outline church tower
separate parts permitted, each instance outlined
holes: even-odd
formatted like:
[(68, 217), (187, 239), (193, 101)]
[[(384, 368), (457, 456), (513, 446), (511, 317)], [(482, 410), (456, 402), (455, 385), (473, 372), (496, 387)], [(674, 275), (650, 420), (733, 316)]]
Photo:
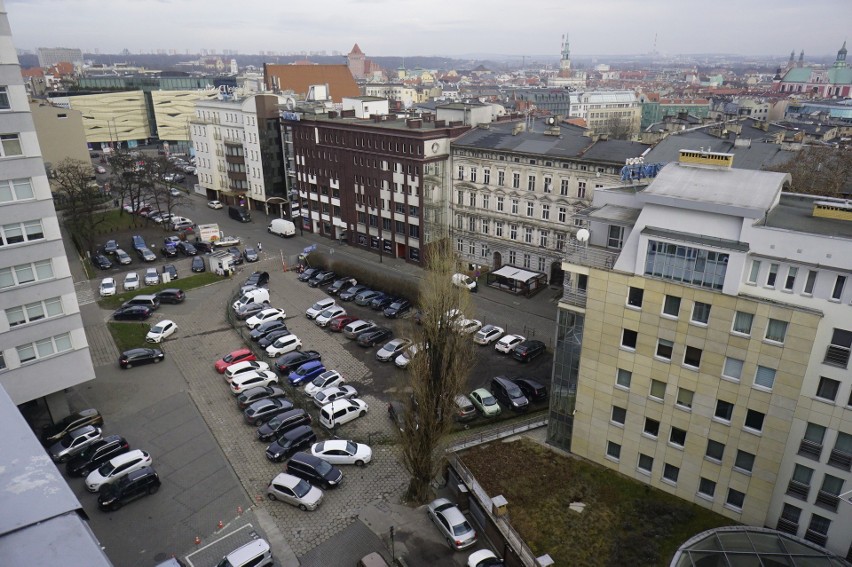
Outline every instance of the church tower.
[(833, 66), (836, 68), (844, 68), (847, 66), (846, 59), (847, 52), (846, 45), (845, 40), (840, 50), (838, 51), (836, 60)]
[(562, 49), (561, 54), (560, 69), (565, 72), (570, 72), (571, 67), (570, 50), (569, 42), (568, 38), (568, 34), (564, 34), (562, 38)]

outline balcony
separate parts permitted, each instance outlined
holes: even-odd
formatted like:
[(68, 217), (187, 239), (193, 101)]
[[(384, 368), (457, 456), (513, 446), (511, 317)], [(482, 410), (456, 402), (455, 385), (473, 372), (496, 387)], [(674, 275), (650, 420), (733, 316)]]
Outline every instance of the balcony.
[(828, 460), (828, 464), (846, 471), (852, 470), (852, 454), (846, 453), (837, 449), (833, 449)]
[(574, 280), (579, 276), (566, 271), (563, 283), (563, 294), (560, 301), (579, 307), (585, 308), (587, 300), (587, 290), (584, 288), (580, 288), (577, 281)]
[(798, 498), (802, 500), (807, 501), (809, 493), (810, 486), (799, 482), (794, 480), (791, 480), (788, 485), (788, 490), (787, 488), (786, 494)]
[(564, 261), (571, 264), (607, 270), (612, 269), (620, 253), (620, 250), (614, 250), (593, 246), (583, 246), (577, 240), (572, 240), (565, 246), (565, 254)]
[(777, 530), (783, 532), (788, 533), (793, 535), (797, 535), (799, 526), (799, 524), (795, 521), (781, 517), (778, 521), (776, 527)]
[(820, 490), (816, 498), (815, 503), (818, 506), (831, 511), (836, 512), (839, 502), (839, 496), (831, 493)]
[(819, 461), (823, 445), (806, 439), (802, 439), (798, 452), (798, 454), (812, 459), (818, 461)]
[(850, 348), (832, 344), (827, 347), (826, 354), (823, 362), (828, 365), (835, 366), (842, 368), (847, 368), (850, 356)]
[(827, 544), (827, 535), (818, 532), (810, 529), (808, 529), (805, 534), (805, 540), (809, 541), (823, 547)]

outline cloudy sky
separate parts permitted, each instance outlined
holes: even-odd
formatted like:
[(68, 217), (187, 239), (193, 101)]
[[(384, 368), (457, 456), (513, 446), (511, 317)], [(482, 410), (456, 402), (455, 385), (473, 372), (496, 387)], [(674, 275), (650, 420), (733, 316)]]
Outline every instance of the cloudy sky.
[(852, 0), (596, 0), (330, 0), (316, 1), (256, 0), (4, 0), (17, 48), (28, 49), (39, 47), (78, 47), (88, 52), (116, 53), (126, 48), (132, 52), (174, 49), (179, 52), (232, 49), (243, 53), (321, 51), (347, 53), (356, 41), (367, 55), (384, 56), (492, 54), (520, 56), (558, 54), (562, 34), (568, 31), (573, 55), (637, 54), (651, 52), (657, 33), (657, 50), (663, 53), (721, 53), (782, 56), (794, 49), (815, 56), (835, 54), (851, 30)]

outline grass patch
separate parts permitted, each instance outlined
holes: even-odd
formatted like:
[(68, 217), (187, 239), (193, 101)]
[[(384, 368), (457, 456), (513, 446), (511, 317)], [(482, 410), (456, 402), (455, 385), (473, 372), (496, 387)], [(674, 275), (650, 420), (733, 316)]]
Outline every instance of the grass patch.
[[(511, 449), (501, 442), (468, 450), (460, 456), (490, 497), (502, 494), (507, 498), (512, 524), (537, 557), (548, 552), (557, 565), (609, 566), (617, 565), (667, 566), (679, 546), (690, 537), (704, 530), (738, 523), (711, 511), (594, 464), (559, 455), (530, 440), (523, 439), (511, 443)], [(575, 513), (568, 508), (573, 501), (587, 504), (583, 513)], [(524, 471), (523, 474), (506, 474), (506, 471)]]
[(152, 286), (144, 286), (137, 290), (126, 292), (100, 299), (98, 304), (102, 307), (108, 309), (117, 309), (126, 301), (137, 295), (148, 294), (153, 294), (164, 289), (179, 288), (185, 291), (191, 289), (222, 281), (227, 281), (223, 277), (211, 272), (204, 272), (167, 283), (162, 283)]
[[(134, 216), (119, 209), (113, 209), (97, 214), (95, 217), (104, 221), (97, 225), (97, 232), (100, 234), (107, 234), (130, 229), (134, 227), (133, 222)], [(137, 224), (144, 224), (144, 219), (139, 223), (140, 219), (137, 218)]]
[(121, 352), (134, 348), (143, 347), (147, 345), (145, 338), (150, 328), (149, 323), (133, 322), (117, 322), (111, 321), (107, 323), (110, 333), (111, 333), (116, 345)]

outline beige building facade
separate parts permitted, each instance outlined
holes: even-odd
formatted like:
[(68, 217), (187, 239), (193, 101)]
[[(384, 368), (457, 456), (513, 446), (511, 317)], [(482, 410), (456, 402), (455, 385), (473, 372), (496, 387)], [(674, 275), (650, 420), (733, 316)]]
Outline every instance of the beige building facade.
[(121, 142), (125, 143), (146, 140), (151, 137), (151, 129), (143, 91), (127, 91), (123, 92), (113, 92), (57, 98), (53, 99), (54, 103), (82, 112), (86, 141), (99, 147)]
[(41, 101), (30, 101), (30, 110), (38, 137), (42, 156), (45, 162), (55, 166), (67, 158), (88, 162), (89, 156), (81, 111), (53, 106)]
[(211, 89), (204, 91), (181, 90), (163, 91), (151, 90), (151, 96), (158, 137), (161, 141), (187, 141), (191, 140), (190, 127), (190, 122), (195, 116), (195, 108), (198, 101), (215, 100), (219, 94), (219, 89)]

